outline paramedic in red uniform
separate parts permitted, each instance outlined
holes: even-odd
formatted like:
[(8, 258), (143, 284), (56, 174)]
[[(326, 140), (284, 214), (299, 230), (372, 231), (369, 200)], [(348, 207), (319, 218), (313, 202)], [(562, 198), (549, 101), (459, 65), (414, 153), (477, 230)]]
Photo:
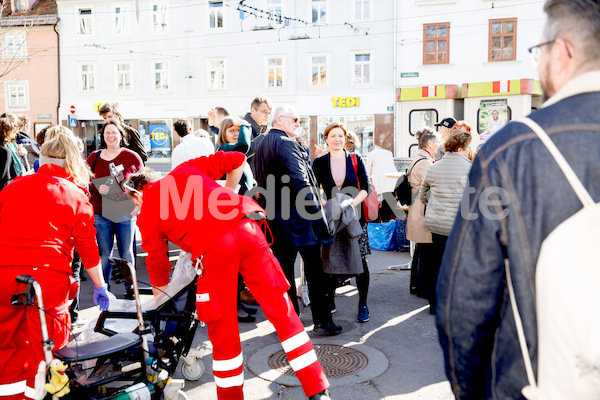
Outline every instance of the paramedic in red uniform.
[(69, 339), (71, 324), (68, 308), (69, 293), (75, 294), (71, 266), (74, 246), (95, 285), (94, 300), (100, 304), (102, 310), (107, 309), (109, 302), (106, 286), (103, 277), (95, 234), (93, 209), (89, 201), (89, 195), (83, 187), (88, 183), (91, 173), (81, 157), (72, 132), (63, 127), (54, 127), (57, 136), (42, 146), (39, 171), (34, 174), (17, 178), (0, 192), (0, 274), (3, 282), (0, 294), (0, 399), (33, 399), (34, 379), (39, 363), (44, 360), (39, 313), (37, 307), (11, 306), (11, 296), (24, 290), (25, 284), (17, 283), (15, 279), (20, 274), (30, 275), (41, 285), (49, 336), (54, 341), (55, 349), (63, 347)]
[[(289, 284), (277, 260), (273, 255), (257, 220), (264, 217), (263, 210), (251, 197), (237, 195), (229, 189), (236, 187), (243, 172), (245, 157), (241, 152), (221, 152), (190, 160), (180, 165), (165, 177), (157, 181), (153, 172), (143, 171), (131, 175), (125, 188), (141, 211), (137, 221), (142, 237), (142, 247), (148, 254), (146, 262), (150, 280), (156, 293), (168, 286), (170, 266), (167, 241), (192, 254), (192, 260), (200, 260), (198, 265), (203, 271), (197, 282), (196, 302), (199, 319), (207, 324), (209, 338), (213, 345), (213, 371), (219, 399), (243, 399), (243, 364), (236, 308), (238, 272), (242, 275), (249, 289), (255, 296), (269, 321), (273, 324), (291, 365), (302, 385), (305, 393), (311, 399), (330, 399), (327, 389), (329, 383), (320, 365), (308, 336), (295, 312), (287, 293)], [(226, 174), (228, 178), (224, 189), (216, 181)]]

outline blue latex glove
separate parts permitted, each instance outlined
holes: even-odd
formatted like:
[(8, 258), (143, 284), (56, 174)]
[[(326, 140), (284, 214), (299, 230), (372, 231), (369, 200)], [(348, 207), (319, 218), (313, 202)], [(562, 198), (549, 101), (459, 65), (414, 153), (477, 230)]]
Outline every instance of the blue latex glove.
[(95, 288), (93, 295), (94, 304), (99, 305), (100, 311), (104, 311), (108, 310), (110, 303), (109, 292), (107, 288), (107, 284), (103, 285)]

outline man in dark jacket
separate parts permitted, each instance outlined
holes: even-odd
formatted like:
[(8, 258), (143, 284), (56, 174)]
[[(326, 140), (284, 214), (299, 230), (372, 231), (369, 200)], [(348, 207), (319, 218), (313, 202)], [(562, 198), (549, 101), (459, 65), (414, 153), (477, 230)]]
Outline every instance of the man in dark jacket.
[(273, 107), (271, 101), (267, 97), (258, 96), (253, 100), (251, 104), (251, 108), (250, 112), (245, 115), (243, 119), (251, 124), (253, 133), (252, 137), (255, 138), (261, 134), (261, 133), (266, 131), (267, 124)]
[(315, 332), (327, 335), (336, 335), (341, 333), (342, 327), (332, 322), (331, 311), (334, 299), (327, 292), (333, 283), (331, 278), (323, 272), (320, 250), (320, 244), (332, 242), (323, 219), (321, 201), (313, 172), (307, 161), (307, 153), (295, 139), (299, 125), (299, 117), (294, 108), (287, 106), (280, 106), (274, 110), (272, 122), (273, 127), (256, 148), (256, 176), (259, 186), (266, 190), (266, 210), (274, 240), (272, 248), (291, 286), (288, 292), (298, 314), (299, 310), (296, 292), (294, 266), (298, 251), (304, 261), (304, 268), (307, 279)]
[(31, 128), (31, 124), (30, 119), (26, 114), (22, 114), (18, 116), (19, 130), (17, 134), (17, 144), (22, 145), (25, 149), (27, 151), (27, 155), (23, 157), (23, 162), (27, 169), (28, 170), (33, 169), (34, 162), (39, 159), (40, 154), (40, 150), (38, 145), (29, 135)]
[(111, 121), (118, 124), (121, 124), (127, 136), (126, 138), (128, 143), (127, 148), (133, 151), (139, 155), (144, 165), (148, 159), (148, 155), (139, 135), (138, 131), (125, 124), (122, 116), (119, 112), (114, 103), (106, 103), (100, 107), (99, 112), (100, 116), (104, 119), (105, 123)]
[[(521, 390), (528, 382), (508, 293), (505, 260), (509, 261), (511, 279), (535, 376), (538, 372), (538, 351), (539, 347), (536, 306), (536, 270), (542, 244), (561, 223), (582, 209), (582, 204), (549, 151), (534, 132), (523, 123), (511, 122), (488, 140), (477, 155), (469, 176), (471, 188), (465, 191), (459, 213), (447, 243), (437, 285), (437, 323), (440, 339), (445, 355), (447, 375), (457, 399), (524, 399)], [(595, 202), (600, 201), (600, 112), (600, 3), (596, 0), (548, 0), (544, 7), (547, 19), (540, 44), (529, 49), (533, 61), (539, 64), (538, 69), (545, 94), (549, 99), (529, 117), (544, 129)], [(565, 265), (565, 275), (573, 274), (577, 265)], [(566, 289), (574, 293), (582, 289), (574, 285)], [(557, 398), (579, 398), (559, 394)], [(589, 318), (597, 320), (597, 315), (590, 314)]]

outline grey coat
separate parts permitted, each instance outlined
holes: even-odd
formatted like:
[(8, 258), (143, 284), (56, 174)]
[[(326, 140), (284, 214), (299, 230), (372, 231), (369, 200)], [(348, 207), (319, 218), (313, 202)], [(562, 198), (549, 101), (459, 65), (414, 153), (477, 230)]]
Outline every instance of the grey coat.
[(353, 200), (351, 196), (341, 193), (337, 193), (333, 199), (328, 200), (325, 206), (325, 212), (328, 225), (330, 231), (333, 235), (333, 243), (322, 245), (322, 257), (324, 272), (329, 274), (340, 275), (357, 275), (363, 272), (363, 266), (360, 252), (359, 239), (363, 231), (359, 221), (358, 216), (354, 208), (351, 204)]

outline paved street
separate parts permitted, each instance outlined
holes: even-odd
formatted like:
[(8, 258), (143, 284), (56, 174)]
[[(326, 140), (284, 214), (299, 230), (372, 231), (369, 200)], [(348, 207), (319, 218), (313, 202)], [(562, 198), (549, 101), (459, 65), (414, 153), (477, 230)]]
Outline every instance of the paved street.
[[(428, 313), (427, 301), (408, 294), (409, 271), (388, 271), (387, 266), (405, 263), (409, 257), (407, 253), (373, 251), (369, 259), (371, 282), (369, 297), (371, 320), (364, 324), (356, 322), (358, 295), (354, 283), (337, 289), (336, 298), (337, 311), (334, 315), (334, 321), (343, 326), (343, 334), (333, 337), (316, 336), (312, 332), (312, 324), (309, 308), (304, 308), (301, 318), (318, 352), (320, 347), (343, 346), (357, 351), (366, 362), (366, 367), (349, 375), (331, 378), (331, 394), (334, 399), (414, 399), (440, 400), (453, 398), (444, 373), (442, 352), (439, 345), (433, 316)], [(294, 377), (283, 376), (268, 366), (269, 356), (281, 350), (274, 328), (259, 310), (256, 323), (240, 323), (240, 328), (245, 367), (245, 398), (250, 399), (286, 399), (293, 400), (306, 398)], [(216, 391), (211, 372), (211, 357), (210, 353), (203, 358), (207, 371), (197, 382), (186, 382), (185, 391), (190, 399), (216, 400)], [(82, 315), (90, 321), (99, 313), (97, 307), (92, 307), (92, 283), (89, 279), (84, 282), (81, 302), (83, 307)], [(147, 282), (143, 251), (138, 245), (138, 272), (140, 281)], [(193, 346), (202, 344), (207, 338), (206, 327), (198, 328)], [(122, 297), (124, 290), (121, 285), (115, 285), (112, 290), (118, 297)]]

